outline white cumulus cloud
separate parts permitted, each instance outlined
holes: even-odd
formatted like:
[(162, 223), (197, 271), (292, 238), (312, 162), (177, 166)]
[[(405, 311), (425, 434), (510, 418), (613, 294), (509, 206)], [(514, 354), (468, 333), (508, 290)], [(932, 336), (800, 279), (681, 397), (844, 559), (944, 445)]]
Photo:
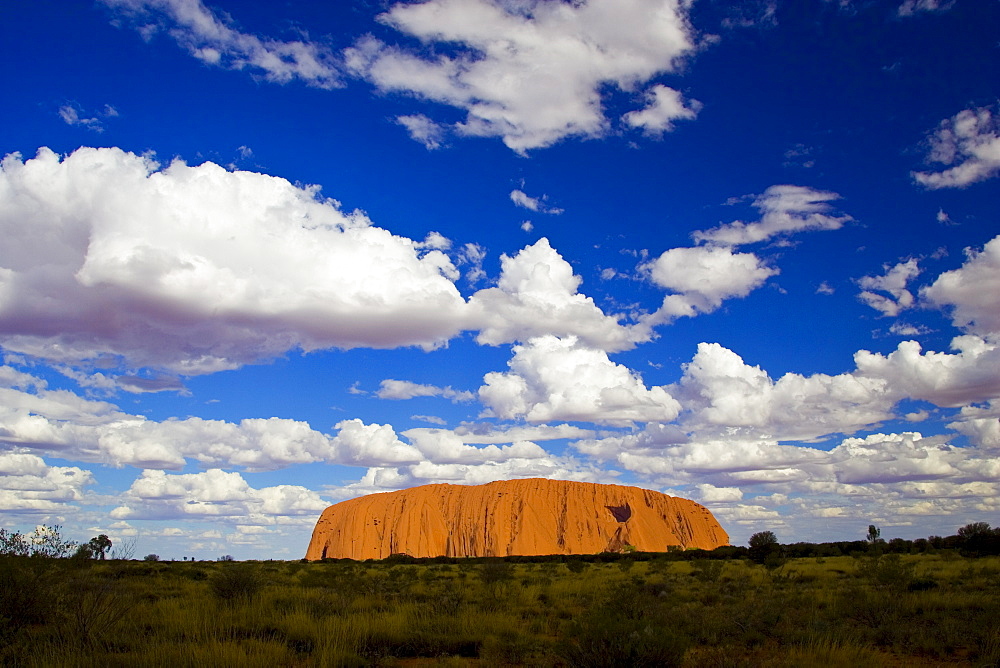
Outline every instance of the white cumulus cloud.
[[(911, 308), (914, 304), (914, 296), (907, 288), (907, 283), (920, 274), (920, 269), (916, 259), (912, 258), (905, 262), (899, 263), (892, 267), (886, 267), (886, 273), (881, 276), (865, 276), (858, 280), (858, 284), (863, 290), (859, 295), (859, 299), (874, 309), (878, 310), (883, 316), (896, 317), (901, 311)], [(888, 293), (888, 296), (878, 292)]]
[(452, 282), (458, 275), (447, 255), (373, 226), (362, 213), (342, 213), (335, 202), (320, 198), (316, 188), (299, 188), (278, 177), (224, 169), (209, 162), (193, 167), (177, 161), (162, 170), (149, 160), (117, 149), (80, 149), (64, 159), (44, 148), (30, 161), (13, 154), (2, 160), (0, 187), (0, 338), (6, 349), (71, 364), (106, 354), (121, 356), (133, 365), (161, 367), (184, 375), (211, 372), (277, 356), (292, 348), (436, 346), (458, 333), (466, 304)]
[(807, 440), (833, 433), (851, 433), (892, 416), (891, 409), (899, 398), (889, 395), (886, 380), (877, 373), (870, 376), (847, 374), (836, 375), (816, 374), (810, 376), (788, 373), (774, 381), (761, 367), (747, 365), (740, 356), (716, 343), (701, 343), (692, 361), (684, 366), (684, 374), (679, 383), (668, 388), (683, 404), (682, 426), (702, 436), (725, 434), (783, 439)]
[(254, 489), (239, 473), (210, 469), (204, 472), (188, 474), (168, 474), (162, 471), (143, 471), (141, 475), (122, 496), (122, 504), (111, 511), (110, 516), (115, 519), (171, 519), (176, 518), (224, 520), (243, 525), (271, 524), (280, 519), (301, 517), (305, 521), (314, 521), (315, 516), (329, 505), (316, 492), (300, 486), (284, 485)]
[(89, 471), (76, 467), (50, 466), (40, 456), (24, 453), (0, 452), (0, 512), (10, 515), (52, 513), (65, 513), (82, 500), (85, 487), (95, 482), (93, 474)]
[(157, 421), (125, 413), (110, 403), (85, 399), (65, 390), (48, 390), (44, 382), (5, 366), (0, 368), (0, 443), (12, 448), (41, 451), (52, 455), (117, 466), (130, 466), (149, 469), (182, 469), (189, 460), (207, 467), (240, 467), (250, 471), (273, 470), (296, 464), (323, 462), (357, 466), (369, 466), (419, 462), (424, 457), (420, 451), (401, 441), (390, 426), (364, 423), (357, 419), (344, 420), (334, 426), (338, 433), (332, 436), (314, 430), (305, 422), (282, 418), (249, 418), (234, 422), (193, 417)]
[(889, 355), (860, 351), (855, 356), (858, 377), (883, 380), (896, 398), (922, 399), (939, 406), (956, 407), (1000, 398), (1000, 346), (973, 335), (963, 335), (952, 340), (953, 353), (923, 351), (917, 341), (903, 341)]
[(344, 53), (346, 65), (355, 74), (367, 78), (381, 90), (405, 92), (463, 110), (467, 118), (454, 127), (459, 134), (502, 138), (506, 145), (519, 152), (547, 146), (569, 136), (601, 136), (610, 126), (602, 107), (601, 87), (611, 84), (627, 91), (661, 73), (674, 71), (680, 60), (694, 49), (693, 32), (687, 17), (688, 3), (677, 0), (591, 0), (585, 3), (539, 2), (503, 3), (491, 0), (432, 0), (420, 3), (397, 4), (379, 18), (384, 23), (427, 44), (448, 43), (450, 51), (425, 56), (368, 37)]
[(647, 388), (638, 374), (610, 360), (604, 351), (587, 347), (573, 337), (561, 338), (546, 335), (514, 347), (514, 355), (508, 363), (509, 372), (491, 372), (484, 377), (484, 384), (479, 391), (479, 397), (492, 415), (505, 419), (524, 419), (530, 422), (565, 420), (624, 425), (637, 421), (668, 421), (676, 417), (680, 409), (678, 402), (662, 387)]
[(983, 336), (993, 337), (1000, 336), (1000, 235), (987, 243), (982, 250), (966, 249), (966, 262), (960, 268), (941, 274), (933, 284), (921, 290), (921, 297), (933, 305), (951, 310), (952, 323), (963, 330)]
[(659, 84), (651, 87), (645, 94), (647, 105), (643, 110), (627, 112), (622, 119), (630, 126), (644, 129), (647, 133), (658, 134), (672, 130), (674, 121), (694, 119), (701, 105), (695, 101), (686, 104), (681, 93), (674, 89)]
[(948, 188), (962, 188), (991, 177), (1000, 172), (1000, 118), (989, 106), (963, 110), (952, 118), (944, 120), (928, 139), (931, 149), (927, 161), (943, 164), (946, 168), (940, 171), (913, 172), (912, 176), (919, 183), (931, 189)]
[(662, 308), (651, 317), (654, 322), (663, 322), (679, 317), (692, 317), (700, 313), (708, 313), (718, 308), (725, 299), (745, 296), (765, 283), (768, 278), (777, 274), (779, 270), (766, 265), (756, 254), (735, 252), (730, 248), (714, 246), (700, 246), (688, 248), (674, 248), (666, 251), (650, 262), (639, 267), (653, 283), (672, 292), (665, 297)]
[(575, 336), (588, 345), (611, 351), (623, 350), (649, 338), (649, 331), (620, 325), (617, 317), (607, 315), (594, 303), (593, 299), (578, 292), (581, 281), (567, 261), (543, 238), (512, 257), (501, 256), (502, 271), (497, 286), (478, 291), (469, 300), (471, 311), (470, 327), (479, 330), (477, 341), (491, 346), (551, 334), (558, 336)]

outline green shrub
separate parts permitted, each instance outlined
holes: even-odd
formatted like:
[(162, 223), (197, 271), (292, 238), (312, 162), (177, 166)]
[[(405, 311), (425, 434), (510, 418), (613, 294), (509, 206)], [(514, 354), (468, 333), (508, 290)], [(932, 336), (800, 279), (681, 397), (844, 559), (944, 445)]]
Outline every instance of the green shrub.
[(630, 619), (606, 609), (602, 609), (582, 616), (570, 623), (557, 649), (559, 656), (572, 666), (580, 668), (605, 668), (611, 666), (619, 666), (668, 668), (681, 665), (689, 643), (669, 628), (652, 620)]
[(696, 564), (692, 574), (695, 578), (704, 583), (715, 583), (720, 579), (724, 568), (724, 562), (717, 560), (702, 560)]
[(45, 623), (52, 619), (58, 607), (61, 594), (59, 573), (46, 561), (24, 557), (0, 557), (0, 621), (7, 630), (8, 634), (12, 634), (29, 625)]
[(236, 563), (232, 564), (220, 564), (219, 568), (208, 578), (209, 587), (213, 595), (218, 599), (227, 603), (250, 602), (260, 593), (264, 586), (264, 581), (257, 567), (253, 564)]
[(524, 665), (537, 649), (537, 643), (530, 636), (513, 629), (503, 629), (496, 635), (490, 635), (484, 641), (480, 653), (480, 657), (486, 665), (508, 666), (515, 665)]
[(888, 589), (900, 591), (907, 589), (915, 576), (915, 564), (905, 562), (899, 554), (891, 553), (858, 558), (858, 575), (869, 584), (881, 589)]

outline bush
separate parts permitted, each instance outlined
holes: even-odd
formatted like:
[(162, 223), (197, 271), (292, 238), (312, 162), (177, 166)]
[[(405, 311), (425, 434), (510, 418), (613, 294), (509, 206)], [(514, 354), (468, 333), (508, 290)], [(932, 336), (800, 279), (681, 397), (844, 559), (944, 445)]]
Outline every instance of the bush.
[(677, 630), (677, 625), (667, 618), (670, 607), (667, 602), (647, 587), (624, 583), (613, 586), (601, 599), (597, 605), (570, 622), (557, 649), (559, 656), (572, 666), (590, 667), (607, 666), (657, 666), (668, 667), (681, 665), (690, 640)]
[(876, 588), (898, 591), (906, 590), (914, 579), (915, 565), (911, 563), (905, 563), (899, 554), (892, 553), (863, 557), (858, 560), (858, 575)]
[(50, 621), (58, 608), (59, 598), (58, 584), (59, 580), (48, 564), (39, 560), (7, 557), (0, 557), (0, 622), (12, 632), (33, 624), (42, 624)]
[(586, 614), (571, 623), (557, 652), (569, 665), (581, 668), (603, 668), (608, 666), (655, 667), (667, 668), (681, 665), (688, 643), (667, 626), (644, 619), (630, 619), (607, 609), (601, 609)]
[(716, 560), (703, 560), (698, 562), (693, 571), (692, 575), (701, 582), (710, 583), (718, 582), (724, 569), (724, 562)]
[(221, 567), (209, 577), (209, 586), (212, 593), (220, 600), (228, 603), (249, 602), (255, 598), (263, 588), (264, 581), (257, 567), (251, 564), (234, 564)]
[(120, 580), (106, 578), (98, 575), (93, 571), (87, 571), (70, 582), (62, 602), (63, 612), (68, 623), (64, 626), (71, 634), (71, 638), (85, 645), (99, 645), (111, 637), (117, 635), (116, 631), (136, 606), (136, 598), (127, 591)]

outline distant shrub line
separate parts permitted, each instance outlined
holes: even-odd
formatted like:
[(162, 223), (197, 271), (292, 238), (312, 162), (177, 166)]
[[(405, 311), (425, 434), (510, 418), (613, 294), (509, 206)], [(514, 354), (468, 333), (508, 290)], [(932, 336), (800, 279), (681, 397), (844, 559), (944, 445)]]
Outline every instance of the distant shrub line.
[[(964, 526), (957, 534), (946, 537), (934, 536), (912, 540), (894, 538), (888, 541), (855, 540), (817, 543), (801, 542), (786, 544), (775, 542), (767, 546), (765, 552), (779, 552), (785, 559), (822, 557), (857, 556), (870, 553), (874, 547), (883, 552), (901, 554), (933, 554), (943, 551), (955, 551), (964, 556), (972, 557), (987, 556), (1000, 556), (1000, 527), (994, 529), (984, 522)], [(606, 552), (593, 554), (517, 555), (470, 557), (437, 556), (433, 557), (414, 557), (404, 553), (393, 554), (381, 560), (374, 559), (362, 560), (327, 558), (320, 560), (325, 563), (376, 563), (421, 565), (444, 564), (454, 565), (486, 563), (497, 560), (512, 563), (567, 563), (575, 561), (589, 563), (612, 563), (624, 560), (639, 562), (654, 560), (681, 561), (754, 559), (754, 547), (728, 545), (709, 550), (695, 548), (668, 550), (664, 552)]]

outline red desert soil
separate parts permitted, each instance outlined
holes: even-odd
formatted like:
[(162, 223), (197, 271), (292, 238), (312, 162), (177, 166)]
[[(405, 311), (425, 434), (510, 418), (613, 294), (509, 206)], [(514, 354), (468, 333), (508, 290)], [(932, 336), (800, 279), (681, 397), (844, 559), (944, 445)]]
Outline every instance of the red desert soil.
[(635, 487), (542, 479), (522, 479), (471, 486), (436, 484), (354, 498), (326, 508), (317, 522), (305, 558), (312, 560), (326, 558), (379, 559), (402, 552), (414, 557), (591, 554), (607, 551), (622, 551), (628, 544), (639, 551), (662, 552), (670, 546), (709, 549), (728, 544), (728, 535), (708, 509), (692, 501)]

